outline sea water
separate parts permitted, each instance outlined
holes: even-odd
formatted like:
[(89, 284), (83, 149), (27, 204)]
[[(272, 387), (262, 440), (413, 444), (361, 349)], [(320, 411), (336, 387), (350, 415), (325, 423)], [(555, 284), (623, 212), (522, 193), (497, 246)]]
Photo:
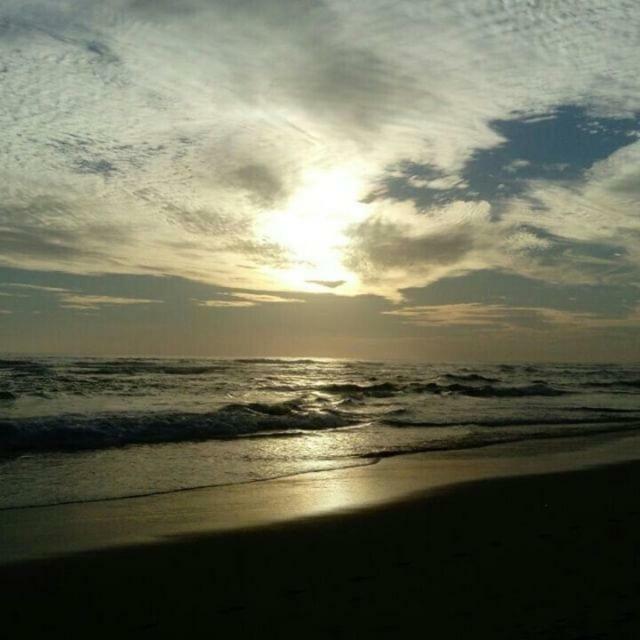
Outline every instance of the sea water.
[(249, 482), (321, 470), (374, 463), (383, 457), (414, 452), (480, 447), (502, 442), (627, 431), (640, 427), (640, 366), (605, 364), (416, 364), (326, 359), (209, 359), (14, 357), (0, 359), (0, 509), (157, 494), (199, 487)]

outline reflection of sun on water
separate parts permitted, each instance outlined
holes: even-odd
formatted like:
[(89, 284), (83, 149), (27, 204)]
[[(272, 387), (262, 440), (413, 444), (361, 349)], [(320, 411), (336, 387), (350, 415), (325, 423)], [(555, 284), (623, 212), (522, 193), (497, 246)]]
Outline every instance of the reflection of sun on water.
[[(375, 486), (371, 485), (368, 475), (362, 471), (372, 461), (360, 461), (352, 460), (345, 465), (345, 459), (340, 456), (340, 440), (347, 439), (355, 432), (346, 428), (340, 433), (314, 433), (291, 439), (286, 443), (287, 455), (295, 459), (305, 459), (309, 461), (308, 471), (315, 470), (311, 473), (290, 477), (282, 481), (289, 484), (289, 494), (287, 498), (287, 510), (291, 513), (325, 513), (352, 508), (356, 505), (369, 502), (376, 497)], [(349, 449), (348, 443), (344, 442), (344, 451)], [(277, 446), (283, 447), (282, 440)], [(295, 477), (295, 481), (291, 483), (291, 477)]]
[(364, 219), (366, 206), (360, 202), (361, 182), (355, 175), (343, 169), (309, 172), (301, 186), (290, 200), (285, 210), (269, 212), (262, 230), (267, 239), (280, 245), (289, 251), (295, 266), (280, 270), (270, 269), (271, 273), (280, 283), (302, 290), (317, 290), (317, 286), (308, 281), (313, 280), (354, 282), (355, 276), (342, 265), (343, 252), (348, 240), (346, 233), (349, 226)]

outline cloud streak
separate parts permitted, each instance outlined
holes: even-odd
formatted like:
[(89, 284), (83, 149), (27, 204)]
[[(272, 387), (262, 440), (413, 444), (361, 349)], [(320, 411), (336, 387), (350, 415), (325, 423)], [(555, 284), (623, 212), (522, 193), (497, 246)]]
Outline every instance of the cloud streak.
[[(57, 301), (60, 307), (65, 309), (88, 310), (98, 310), (105, 307), (156, 304), (161, 304), (163, 300), (105, 295), (99, 295), (80, 292), (60, 287), (22, 283), (1, 283), (0, 287), (53, 296)], [(27, 293), (0, 292), (0, 296), (26, 298), (31, 295)]]
[(637, 328), (640, 317), (640, 306), (635, 308), (629, 313), (621, 317), (614, 317), (588, 312), (574, 312), (550, 308), (513, 306), (496, 304), (462, 303), (447, 305), (425, 305), (400, 308), (383, 312), (386, 315), (396, 316), (408, 323), (428, 327), (465, 327), (495, 330), (516, 329), (524, 327), (535, 328), (571, 328), (588, 329)]
[(258, 305), (269, 304), (296, 303), (304, 303), (304, 300), (293, 298), (289, 298), (268, 294), (246, 293), (233, 293), (224, 298), (204, 300), (194, 299), (193, 301), (198, 307), (219, 308), (239, 308), (254, 307)]

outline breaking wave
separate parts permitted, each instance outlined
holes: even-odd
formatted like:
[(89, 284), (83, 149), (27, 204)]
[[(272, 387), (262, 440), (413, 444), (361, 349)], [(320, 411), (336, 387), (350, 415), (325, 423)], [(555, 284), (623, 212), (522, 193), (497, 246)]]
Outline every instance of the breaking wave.
[(609, 389), (619, 387), (633, 389), (640, 389), (640, 379), (636, 379), (626, 380), (617, 380), (602, 382), (593, 382), (587, 383), (588, 386), (598, 388)]
[(0, 420), (0, 451), (5, 452), (99, 449), (134, 444), (147, 444), (233, 438), (262, 432), (323, 430), (351, 426), (359, 422), (353, 417), (348, 417), (336, 411), (305, 408), (295, 401), (275, 404), (230, 404), (212, 412), (204, 413), (173, 412), (159, 413), (114, 413), (89, 416), (78, 414)]
[(490, 377), (474, 373), (466, 374), (456, 374), (448, 373), (441, 376), (448, 380), (452, 380), (460, 382), (474, 382), (495, 383), (500, 382), (500, 378)]
[(349, 384), (331, 384), (320, 386), (319, 390), (331, 394), (350, 395), (355, 394), (367, 396), (372, 396), (385, 397), (393, 395), (402, 391), (402, 387), (386, 382), (382, 383), (369, 385)]
[[(388, 397), (403, 393), (424, 393), (437, 395), (452, 394), (476, 397), (486, 397), (507, 398), (511, 397), (554, 396), (564, 395), (567, 391), (553, 387), (544, 383), (540, 383), (518, 386), (503, 386), (488, 384), (479, 385), (454, 383), (450, 384), (440, 384), (435, 382), (400, 385), (388, 382), (369, 385), (349, 384), (332, 384), (320, 386), (319, 390), (327, 393), (350, 396), (355, 395), (379, 397)], [(471, 378), (474, 382), (488, 380), (482, 376), (475, 376)]]
[(435, 383), (431, 383), (423, 387), (423, 391), (437, 394), (450, 393), (475, 397), (497, 397), (495, 398), (546, 396), (558, 396), (563, 395), (567, 392), (543, 383), (539, 383), (520, 386), (501, 386), (489, 385), (477, 386), (465, 385), (456, 383), (448, 385), (439, 385)]

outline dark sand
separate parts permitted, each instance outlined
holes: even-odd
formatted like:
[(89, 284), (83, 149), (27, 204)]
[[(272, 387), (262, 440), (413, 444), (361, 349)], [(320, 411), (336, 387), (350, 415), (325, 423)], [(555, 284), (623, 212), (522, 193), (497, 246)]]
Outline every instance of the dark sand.
[(117, 637), (347, 638), (385, 637), (551, 639), (640, 638), (640, 463), (627, 463), (587, 470), (468, 483), (357, 512), (329, 515), (246, 530), (180, 538), (165, 543), (73, 555), (69, 557), (16, 564), (0, 568), (3, 637)]

